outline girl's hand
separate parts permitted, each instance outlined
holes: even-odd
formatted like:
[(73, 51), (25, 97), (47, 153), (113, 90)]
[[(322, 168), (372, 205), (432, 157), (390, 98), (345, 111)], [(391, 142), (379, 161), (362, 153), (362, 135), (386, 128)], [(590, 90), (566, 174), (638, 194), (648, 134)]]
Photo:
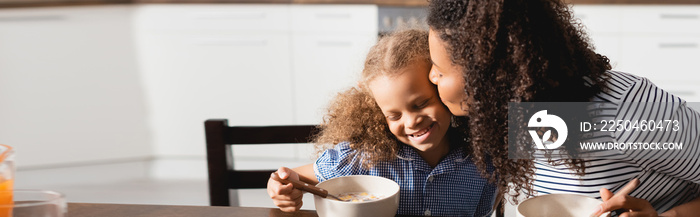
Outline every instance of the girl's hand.
[[(299, 210), (303, 204), (302, 197), (303, 193), (300, 189), (295, 189), (291, 183), (286, 185), (274, 180), (270, 178), (267, 185), (267, 191), (270, 197), (273, 201), (275, 205), (279, 207), (281, 211), (288, 212), (293, 212)], [(291, 169), (286, 167), (282, 167), (277, 170), (277, 173), (281, 179), (299, 180), (299, 175)]]
[(613, 196), (613, 193), (609, 190), (605, 188), (601, 188), (600, 192), (601, 198), (604, 202), (599, 206), (598, 211), (594, 213), (594, 216), (598, 216), (603, 213), (620, 209), (629, 210), (619, 215), (621, 217), (657, 217), (658, 214), (648, 201), (643, 199), (632, 197), (627, 194), (621, 194)]

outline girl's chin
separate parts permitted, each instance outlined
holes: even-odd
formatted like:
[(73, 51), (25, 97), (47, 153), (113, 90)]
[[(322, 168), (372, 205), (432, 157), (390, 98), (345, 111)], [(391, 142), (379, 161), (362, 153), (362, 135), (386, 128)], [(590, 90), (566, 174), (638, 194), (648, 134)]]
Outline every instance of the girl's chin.
[(413, 144), (411, 145), (412, 147), (421, 152), (429, 152), (438, 148), (437, 147), (435, 144), (430, 143), (428, 144), (417, 144), (419, 145)]

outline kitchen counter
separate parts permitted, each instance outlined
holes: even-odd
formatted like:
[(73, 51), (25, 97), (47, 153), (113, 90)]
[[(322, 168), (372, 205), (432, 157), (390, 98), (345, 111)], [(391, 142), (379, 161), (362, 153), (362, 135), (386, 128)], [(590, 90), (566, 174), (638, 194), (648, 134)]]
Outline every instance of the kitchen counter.
[[(91, 5), (118, 4), (156, 3), (256, 3), (265, 4), (269, 3), (288, 4), (375, 4), (385, 6), (427, 6), (427, 0), (0, 0), (0, 8), (23, 7), (37, 7), (60, 6)], [(700, 4), (700, 0), (564, 0), (567, 2), (575, 4), (630, 4), (639, 5), (656, 4), (663, 5), (686, 4)]]

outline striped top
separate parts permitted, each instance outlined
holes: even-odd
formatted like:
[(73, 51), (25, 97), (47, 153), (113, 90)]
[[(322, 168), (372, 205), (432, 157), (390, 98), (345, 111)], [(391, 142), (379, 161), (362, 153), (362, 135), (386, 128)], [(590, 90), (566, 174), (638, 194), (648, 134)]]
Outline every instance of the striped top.
[[(345, 142), (337, 144), (333, 149), (326, 150), (313, 165), (316, 177), (320, 181), (342, 176), (353, 175), (370, 175), (384, 177), (397, 182), (400, 187), (399, 198), (399, 207), (397, 213), (401, 215), (422, 216), (473, 216), (477, 217), (490, 216), (492, 212), (492, 207), (495, 200), (496, 186), (480, 176), (479, 172), (470, 157), (460, 148), (453, 149), (440, 161), (436, 167), (431, 168), (415, 149), (407, 145), (402, 145), (395, 159), (384, 162), (378, 162), (374, 167), (367, 169), (361, 166), (361, 158), (357, 151), (350, 148), (349, 143)], [(488, 169), (494, 169), (489, 164)]]
[[(660, 120), (679, 119), (684, 121), (680, 131), (652, 132), (618, 131), (605, 135), (607, 141), (621, 143), (665, 139), (684, 142), (683, 152), (674, 152), (677, 156), (640, 157), (641, 151), (618, 151), (621, 156), (617, 159), (592, 159), (586, 160), (586, 174), (580, 178), (564, 165), (553, 165), (542, 159), (535, 160), (536, 168), (536, 178), (534, 184), (536, 194), (567, 193), (581, 194), (600, 199), (599, 188), (607, 188), (615, 192), (633, 178), (640, 178), (640, 186), (632, 192), (629, 196), (645, 199), (660, 213), (664, 212), (674, 207), (690, 201), (700, 196), (700, 141), (698, 129), (700, 122), (700, 114), (696, 111), (687, 107), (685, 101), (661, 89), (645, 78), (621, 72), (609, 71), (610, 79), (607, 85), (608, 89), (596, 96), (592, 102), (606, 102), (616, 107), (602, 119), (617, 120), (628, 120), (633, 117), (638, 120)], [(621, 102), (661, 102), (653, 111)]]

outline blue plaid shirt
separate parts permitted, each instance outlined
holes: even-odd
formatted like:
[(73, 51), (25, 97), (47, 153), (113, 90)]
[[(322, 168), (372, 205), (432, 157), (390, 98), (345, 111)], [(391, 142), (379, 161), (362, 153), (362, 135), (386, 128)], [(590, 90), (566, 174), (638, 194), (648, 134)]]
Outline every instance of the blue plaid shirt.
[(342, 176), (353, 175), (367, 175), (380, 176), (393, 180), (399, 184), (400, 189), (398, 214), (404, 215), (449, 216), (489, 216), (492, 212), (492, 208), (495, 198), (496, 186), (480, 176), (479, 172), (469, 156), (467, 156), (461, 148), (451, 150), (447, 155), (435, 168), (431, 168), (411, 146), (403, 145), (397, 156), (394, 160), (386, 162), (380, 162), (370, 169), (366, 169), (361, 166), (361, 158), (354, 150), (349, 147), (349, 143), (340, 143), (332, 149), (326, 150), (317, 160), (314, 164), (315, 177), (320, 181)]

